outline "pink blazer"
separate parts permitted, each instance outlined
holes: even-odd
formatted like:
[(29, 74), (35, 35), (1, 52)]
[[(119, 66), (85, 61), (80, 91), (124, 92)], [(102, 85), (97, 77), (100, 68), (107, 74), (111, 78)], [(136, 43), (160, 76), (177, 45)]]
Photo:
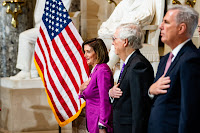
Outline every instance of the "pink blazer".
[(88, 131), (91, 133), (99, 133), (98, 125), (98, 121), (107, 127), (107, 131), (108, 133), (112, 133), (113, 132), (112, 121), (112, 106), (109, 100), (109, 95), (108, 93), (110, 88), (113, 87), (114, 83), (114, 82), (111, 70), (110, 69), (107, 64), (103, 63), (104, 64), (97, 64), (93, 71), (93, 73), (89, 76), (91, 76), (91, 80), (89, 84), (85, 90), (83, 91), (82, 96), (86, 101), (86, 118)]

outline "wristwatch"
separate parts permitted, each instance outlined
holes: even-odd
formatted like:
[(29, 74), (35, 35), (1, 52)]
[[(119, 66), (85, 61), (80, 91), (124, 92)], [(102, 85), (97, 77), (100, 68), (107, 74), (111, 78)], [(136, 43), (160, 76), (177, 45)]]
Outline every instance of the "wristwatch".
[(99, 129), (106, 129), (106, 127), (101, 125), (98, 125)]

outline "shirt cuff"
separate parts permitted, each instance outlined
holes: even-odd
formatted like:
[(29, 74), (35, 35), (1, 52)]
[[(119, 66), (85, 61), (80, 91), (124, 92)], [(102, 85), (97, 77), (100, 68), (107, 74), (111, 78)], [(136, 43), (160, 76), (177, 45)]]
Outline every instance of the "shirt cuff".
[(114, 98), (111, 97), (109, 93), (110, 92), (108, 92), (111, 104), (112, 103), (114, 102)]
[(98, 125), (105, 127), (107, 127), (101, 123), (101, 122), (98, 122)]
[(114, 98), (110, 97), (108, 98), (110, 98), (110, 102), (113, 103), (114, 102)]
[(152, 93), (151, 95), (148, 89), (148, 95), (152, 100), (154, 97), (154, 95)]

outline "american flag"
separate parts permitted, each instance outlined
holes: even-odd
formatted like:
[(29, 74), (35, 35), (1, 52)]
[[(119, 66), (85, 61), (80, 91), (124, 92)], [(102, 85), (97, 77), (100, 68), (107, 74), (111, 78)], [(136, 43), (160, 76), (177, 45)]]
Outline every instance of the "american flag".
[(42, 19), (41, 25), (39, 30), (40, 32), (35, 47), (34, 59), (37, 69), (42, 80), (44, 84), (47, 95), (47, 99), (58, 122), (61, 127), (69, 123), (78, 117), (82, 109), (85, 105), (85, 101), (78, 98), (79, 91), (79, 87), (82, 83), (88, 79), (89, 72), (89, 68), (84, 57), (82, 50), (81, 45), (83, 41), (81, 37), (72, 22), (67, 11), (64, 6), (61, 0), (46, 0), (44, 12)]

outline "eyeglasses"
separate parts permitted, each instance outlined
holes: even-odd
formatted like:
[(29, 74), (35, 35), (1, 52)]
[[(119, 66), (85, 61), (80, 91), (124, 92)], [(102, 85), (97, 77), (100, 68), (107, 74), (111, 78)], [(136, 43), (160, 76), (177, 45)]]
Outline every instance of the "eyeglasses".
[(114, 41), (118, 38), (117, 37), (112, 36), (112, 41)]

